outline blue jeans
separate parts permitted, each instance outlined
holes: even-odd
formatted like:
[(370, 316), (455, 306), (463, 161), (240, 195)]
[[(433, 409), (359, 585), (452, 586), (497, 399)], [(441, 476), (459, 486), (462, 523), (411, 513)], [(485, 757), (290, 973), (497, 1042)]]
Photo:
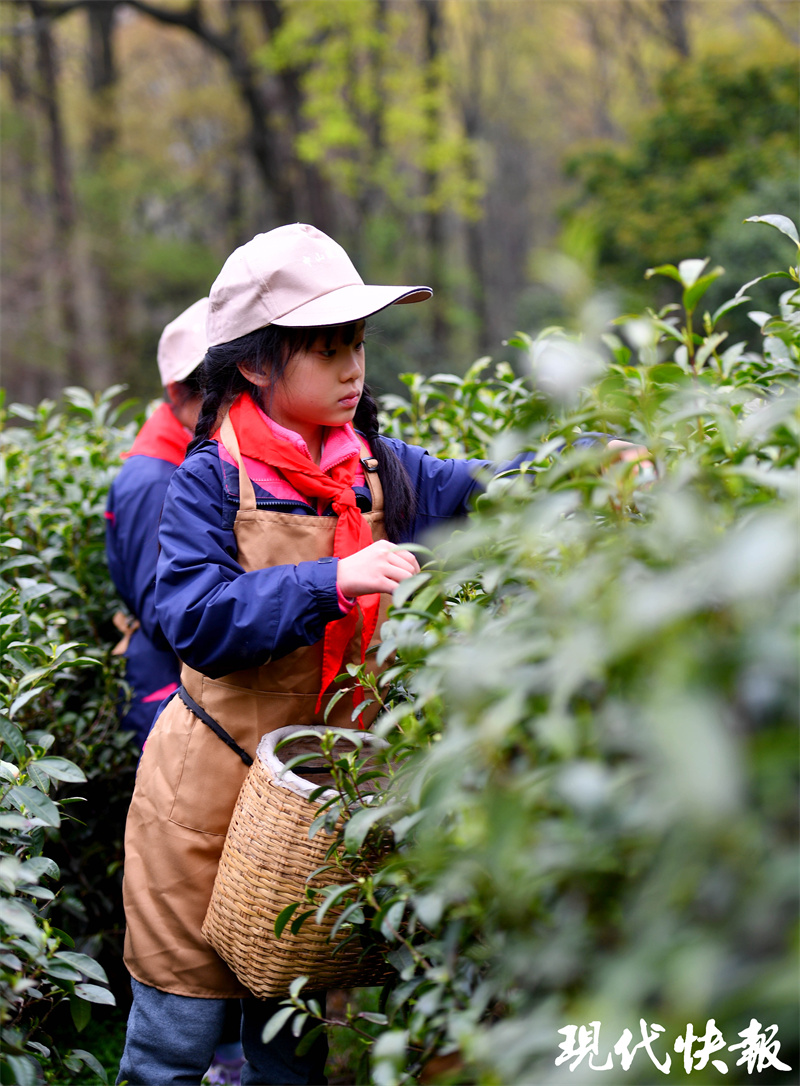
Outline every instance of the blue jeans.
[[(209, 1067), (221, 1036), (228, 1000), (196, 998), (169, 994), (132, 979), (133, 1002), (128, 1021), (125, 1045), (117, 1081), (146, 1086), (198, 1085)], [(266, 1022), (278, 1008), (279, 1000), (261, 1000), (254, 997), (242, 1000), (242, 1044), (245, 1061), (241, 1074), (242, 1086), (325, 1086), (324, 1068), (328, 1043), (323, 1032), (305, 1056), (297, 1057), (294, 1051), (299, 1042), (286, 1025), (268, 1045), (262, 1044), (261, 1037)]]

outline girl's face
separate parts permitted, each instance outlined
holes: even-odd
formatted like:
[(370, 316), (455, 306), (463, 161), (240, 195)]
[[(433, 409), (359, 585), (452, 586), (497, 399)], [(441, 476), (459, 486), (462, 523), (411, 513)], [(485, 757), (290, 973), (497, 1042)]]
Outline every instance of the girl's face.
[(344, 343), (338, 330), (331, 335), (321, 332), (309, 350), (301, 349), (290, 359), (279, 382), (271, 389), (263, 377), (257, 382), (265, 388), (265, 407), (275, 422), (300, 434), (311, 449), (318, 442), (321, 428), (343, 425), (353, 419), (364, 386), (365, 366), (364, 340), (365, 324), (362, 320), (357, 326), (352, 342)]

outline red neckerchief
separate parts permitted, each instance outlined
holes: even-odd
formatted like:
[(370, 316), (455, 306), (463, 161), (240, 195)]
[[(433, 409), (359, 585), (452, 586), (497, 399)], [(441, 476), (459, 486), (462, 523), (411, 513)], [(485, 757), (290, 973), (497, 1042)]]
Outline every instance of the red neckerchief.
[[(293, 487), (302, 494), (329, 500), (338, 519), (334, 534), (333, 557), (344, 558), (370, 545), (373, 541), (369, 526), (357, 505), (352, 486), (359, 457), (357, 452), (348, 460), (331, 468), (329, 473), (323, 472), (310, 457), (270, 430), (249, 395), (243, 393), (230, 408), (230, 419), (237, 437), (241, 454), (262, 461), (279, 470)], [(327, 623), (324, 638), (321, 687), (315, 711), (320, 711), (323, 694), (336, 676), (341, 672), (345, 651), (354, 634), (359, 608), (363, 617), (361, 653), (362, 663), (377, 624), (380, 596), (376, 593), (358, 597), (358, 606), (341, 618)], [(364, 699), (361, 688), (356, 686), (353, 703), (358, 704)]]
[(165, 461), (179, 466), (185, 458), (187, 447), (191, 439), (186, 430), (173, 413), (169, 404), (165, 402), (160, 405), (154, 413), (144, 424), (138, 434), (131, 449), (121, 455), (122, 460), (138, 454)]

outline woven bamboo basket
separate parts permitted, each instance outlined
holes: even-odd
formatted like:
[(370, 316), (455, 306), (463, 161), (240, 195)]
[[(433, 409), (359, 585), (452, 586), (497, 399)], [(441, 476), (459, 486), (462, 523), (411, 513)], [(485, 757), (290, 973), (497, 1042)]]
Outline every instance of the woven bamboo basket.
[(352, 881), (351, 874), (334, 866), (309, 880), (311, 873), (324, 863), (332, 838), (322, 830), (309, 840), (308, 833), (322, 800), (312, 803), (307, 797), (322, 784), (330, 783), (330, 777), (303, 778), (303, 767), (284, 772), (284, 762), (301, 753), (319, 749), (312, 739), (299, 739), (276, 754), (275, 745), (298, 730), (289, 726), (264, 735), (239, 795), (229, 827), (202, 932), (205, 938), (235, 973), (240, 982), (259, 998), (284, 996), (296, 976), (308, 975), (307, 991), (381, 984), (391, 972), (378, 954), (365, 951), (357, 938), (333, 953), (346, 936), (341, 930), (333, 941), (329, 937), (340, 909), (331, 908), (318, 926), (310, 916), (295, 935), (287, 924), (278, 939), (273, 928), (277, 917), (291, 902), (302, 902), (307, 884), (315, 888)]

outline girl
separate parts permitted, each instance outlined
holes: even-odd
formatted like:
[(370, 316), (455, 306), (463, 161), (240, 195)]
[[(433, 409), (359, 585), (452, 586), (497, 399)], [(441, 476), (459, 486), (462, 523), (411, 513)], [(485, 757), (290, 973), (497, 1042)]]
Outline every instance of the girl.
[[(432, 294), (428, 287), (365, 286), (343, 249), (310, 225), (294, 224), (259, 235), (230, 255), (210, 293), (203, 407), (187, 460), (174, 474), (162, 513), (156, 603), (161, 628), (182, 661), (181, 688), (159, 716), (142, 756), (127, 826), (124, 894), (127, 922), (125, 960), (133, 979), (133, 1004), (118, 1082), (158, 1084), (199, 1082), (215, 1047), (227, 999), (242, 999), (243, 1083), (323, 1083), (324, 1041), (302, 1058), (295, 1057), (296, 1038), (282, 1034), (265, 1047), (259, 1037), (275, 1005), (252, 998), (206, 942), (200, 931), (235, 800), (262, 734), (287, 724), (318, 724), (346, 663), (363, 661), (393, 588), (419, 570), (415, 557), (401, 546), (425, 528), (466, 512), (480, 462), (441, 461), (414, 447), (378, 436), (377, 408), (365, 384), (364, 327), (366, 317), (389, 305), (422, 301)], [(330, 724), (352, 727), (349, 697), (335, 705)]]

